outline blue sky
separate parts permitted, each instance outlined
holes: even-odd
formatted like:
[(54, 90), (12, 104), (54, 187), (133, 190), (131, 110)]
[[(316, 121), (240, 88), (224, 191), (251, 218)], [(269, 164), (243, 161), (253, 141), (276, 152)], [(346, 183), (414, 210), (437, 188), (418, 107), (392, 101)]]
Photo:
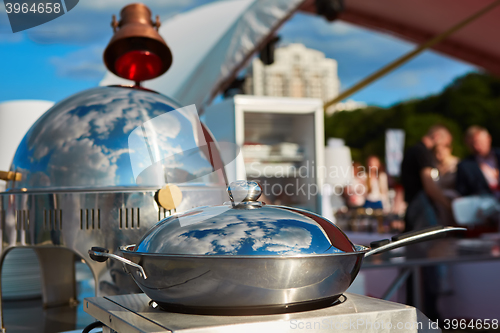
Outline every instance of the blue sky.
[[(122, 7), (133, 1), (113, 0), (82, 0), (73, 10), (55, 20), (23, 32), (12, 34), (4, 7), (0, 3), (0, 101), (19, 99), (41, 99), (58, 101), (81, 90), (96, 86), (103, 77), (105, 70), (102, 60), (102, 53), (112, 34), (109, 24), (112, 14), (117, 14)], [(338, 60), (341, 84), (344, 89), (396, 58), (412, 49), (414, 45), (385, 34), (374, 32), (342, 22), (329, 23), (319, 17), (305, 14), (297, 14), (281, 28), (280, 34), (283, 43), (299, 42), (325, 53), (327, 57)], [(417, 58), (352, 97), (353, 99), (382, 106), (387, 106), (402, 100), (421, 97), (438, 92), (456, 77), (476, 69), (472, 66), (452, 59), (434, 52), (426, 52)], [(176, 14), (210, 2), (206, 0), (186, 0), (180, 1), (147, 0), (142, 1), (151, 8), (154, 15), (159, 14), (163, 20)]]

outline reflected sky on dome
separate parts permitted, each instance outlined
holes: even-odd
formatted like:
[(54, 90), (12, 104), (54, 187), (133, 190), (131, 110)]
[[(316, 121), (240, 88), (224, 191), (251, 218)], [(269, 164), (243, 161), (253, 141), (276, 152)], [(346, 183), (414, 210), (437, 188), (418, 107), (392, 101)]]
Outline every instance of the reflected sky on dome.
[[(207, 145), (195, 105), (185, 107), (176, 109), (158, 116), (142, 124), (134, 129), (129, 136), (128, 140), (130, 152), (130, 159), (135, 179), (139, 183), (145, 182), (148, 177), (159, 177), (160, 183), (165, 178), (170, 182), (185, 182), (199, 178), (212, 172), (213, 168), (208, 162), (206, 157), (199, 149)], [(185, 135), (185, 132), (191, 132), (193, 135)], [(148, 181), (154, 181), (154, 178)]]
[[(199, 208), (187, 212), (179, 217), (175, 216), (166, 219), (160, 222), (145, 235), (137, 247), (136, 252), (193, 255), (291, 255), (333, 253), (344, 252), (332, 246), (324, 231), (315, 221), (301, 214), (281, 209), (276, 206), (266, 206), (255, 209), (239, 209), (228, 206), (219, 206), (215, 207)], [(186, 223), (187, 219), (192, 219), (190, 223)]]
[[(9, 188), (57, 188), (132, 186), (160, 186), (168, 182), (173, 183), (217, 181), (212, 165), (199, 147), (206, 144), (196, 112), (188, 108), (179, 109), (176, 103), (163, 95), (148, 91), (121, 87), (99, 87), (76, 94), (57, 104), (44, 114), (27, 133), (17, 150), (11, 168), (23, 174), (23, 180), (13, 185), (9, 183)], [(139, 145), (129, 148), (129, 136), (137, 129), (146, 128), (149, 146)], [(140, 167), (140, 173), (134, 176), (134, 168)]]

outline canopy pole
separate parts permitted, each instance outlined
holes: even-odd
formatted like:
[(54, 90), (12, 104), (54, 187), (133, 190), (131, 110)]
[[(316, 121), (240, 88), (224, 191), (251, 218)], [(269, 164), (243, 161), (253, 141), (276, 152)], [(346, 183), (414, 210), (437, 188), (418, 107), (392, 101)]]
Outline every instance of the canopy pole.
[(477, 12), (457, 24), (446, 31), (434, 37), (416, 48), (412, 51), (395, 60), (364, 79), (341, 93), (336, 97), (334, 99), (324, 103), (324, 107), (325, 111), (330, 106), (339, 102), (360, 90), (409, 61), (427, 49), (442, 41), (450, 35), (464, 27), (488, 12), (496, 7), (500, 4), (500, 0), (496, 0)]

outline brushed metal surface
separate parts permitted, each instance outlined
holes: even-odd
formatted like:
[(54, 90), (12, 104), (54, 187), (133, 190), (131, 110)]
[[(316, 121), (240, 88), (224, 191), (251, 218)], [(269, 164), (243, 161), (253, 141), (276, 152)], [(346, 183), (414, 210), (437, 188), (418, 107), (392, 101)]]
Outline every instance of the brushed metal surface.
[(349, 287), (359, 270), (366, 248), (353, 245), (342, 231), (333, 223), (314, 213), (288, 207), (265, 205), (256, 201), (259, 196), (260, 184), (253, 182), (240, 181), (229, 185), (228, 193), (233, 202), (223, 205), (199, 207), (165, 218), (149, 230), (137, 244), (121, 247), (122, 257), (95, 249), (88, 251), (100, 262), (99, 256), (117, 259), (132, 276), (140, 288), (152, 299), (164, 306), (176, 306), (212, 310), (216, 308), (227, 309), (277, 308), (281, 309), (303, 303), (334, 300)]
[(354, 252), (354, 246), (347, 237), (336, 225), (313, 213), (281, 206), (265, 205), (247, 209), (247, 205), (227, 205), (195, 208), (181, 214), (172, 216), (162, 221), (146, 233), (138, 243), (135, 252), (154, 254), (205, 255), (252, 256), (273, 255), (292, 256), (310, 254), (320, 254)]
[(65, 305), (69, 303), (76, 304), (76, 298), (75, 259), (75, 255), (70, 251), (53, 248), (34, 248), (39, 260), (41, 270), (42, 294), (43, 305), (45, 308)]
[[(142, 294), (87, 298), (83, 301), (85, 311), (104, 324), (119, 333), (130, 332), (150, 333), (155, 332), (210, 332), (214, 333), (237, 332), (347, 332), (359, 332), (374, 333), (391, 331), (408, 333), (425, 332), (441, 333), (440, 329), (429, 329), (430, 320), (414, 307), (355, 294), (346, 293), (344, 301), (339, 304), (314, 310), (282, 314), (246, 316), (208, 315), (197, 315), (169, 312), (151, 308), (148, 304), (150, 300), (146, 295)], [(407, 324), (406, 328), (397, 329), (398, 323)]]
[(151, 91), (126, 87), (98, 87), (78, 93), (56, 104), (40, 117), (27, 133), (17, 148), (10, 170), (22, 174), (22, 180), (7, 182), (7, 191), (38, 190), (64, 190), (73, 189), (86, 190), (107, 189), (125, 187), (136, 189), (151, 186), (160, 188), (167, 183), (183, 183), (195, 180), (206, 184), (208, 179), (199, 179), (214, 177), (210, 158), (206, 156), (204, 137), (198, 117), (186, 108), (181, 108), (177, 103), (165, 96)]
[[(334, 300), (344, 293), (354, 280), (360, 269), (364, 257), (371, 254), (443, 236), (451, 232), (463, 231), (462, 228), (441, 226), (400, 235), (379, 248), (369, 248), (358, 245), (352, 245), (345, 235), (336, 229), (352, 247), (350, 251), (340, 251), (316, 253), (276, 254), (269, 255), (265, 248), (260, 251), (237, 253), (226, 252), (214, 254), (210, 253), (193, 254), (160, 252), (143, 252), (136, 244), (120, 247), (124, 258), (119, 258), (141, 289), (152, 299), (163, 307), (196, 313), (216, 313), (236, 310), (254, 314), (258, 313), (264, 308), (274, 312), (278, 312), (289, 307), (317, 304)], [(174, 216), (159, 223), (146, 234), (140, 244), (150, 236), (151, 244), (158, 240), (161, 248), (164, 240), (168, 243), (175, 243), (175, 239), (169, 238), (172, 232), (161, 233), (168, 221), (182, 227), (182, 221), (176, 221)], [(244, 238), (255, 243), (255, 236), (261, 236), (270, 226), (259, 229), (247, 230), (243, 224)], [(226, 211), (235, 212), (240, 211), (251, 217), (254, 212), (264, 211), (265, 206), (249, 209), (242, 209), (232, 205)], [(202, 218), (189, 225), (197, 225), (194, 234), (204, 236), (203, 231), (212, 228), (204, 225), (207, 220)], [(229, 226), (225, 226), (217, 233), (209, 237), (212, 245), (217, 245), (216, 241), (224, 241), (222, 234)], [(115, 257), (96, 248), (89, 251), (98, 261), (100, 256)], [(271, 213), (256, 215), (261, 219), (265, 216), (271, 216), (270, 222), (276, 222), (285, 215), (278, 211), (275, 218)], [(219, 213), (211, 223), (217, 226), (226, 219)], [(193, 247), (199, 237), (186, 238), (182, 241)], [(270, 209), (296, 210), (280, 206), (269, 206)], [(336, 238), (325, 228), (327, 238), (331, 240)], [(314, 217), (315, 222), (325, 225), (325, 220)], [(189, 211), (183, 214), (190, 218), (197, 215)], [(276, 238), (269, 237), (270, 245), (276, 245)], [(230, 238), (227, 244), (234, 245), (238, 241)], [(203, 211), (222, 207), (198, 208)], [(299, 211), (309, 217), (313, 217), (310, 212)], [(230, 224), (236, 223), (229, 215)], [(254, 222), (262, 224), (258, 217)], [(297, 225), (296, 220), (287, 223)]]
[(341, 253), (350, 253), (356, 250), (348, 238), (335, 224), (312, 212), (284, 206), (268, 205), (257, 201), (263, 191), (259, 182), (242, 180), (230, 183), (227, 189), (231, 202), (216, 206), (198, 207), (165, 219), (146, 232), (133, 250), (137, 253), (174, 255), (259, 257), (264, 256), (296, 256)]
[[(91, 261), (86, 250), (93, 246), (107, 247), (113, 252), (119, 251), (119, 246), (137, 242), (145, 232), (160, 220), (175, 213), (204, 205), (216, 205), (228, 200), (224, 184), (224, 171), (219, 164), (216, 173), (211, 161), (216, 160), (217, 150), (214, 146), (208, 147), (206, 141), (213, 143), (208, 130), (200, 123), (196, 113), (188, 107), (179, 109), (179, 104), (167, 97), (146, 89), (126, 87), (98, 87), (78, 93), (58, 103), (41, 116), (27, 133), (17, 148), (10, 170), (18, 173), (23, 177), (7, 181), (6, 192), (0, 192), (0, 267), (6, 254), (12, 249), (20, 247), (32, 247), (36, 249), (41, 265), (43, 298), (46, 306), (72, 303), (74, 299), (74, 258), (81, 257), (90, 268), (95, 278), (97, 295), (114, 295), (141, 291), (119, 263), (110, 261), (104, 265)], [(175, 183), (181, 189), (183, 200), (172, 212), (159, 207), (154, 199), (155, 192), (167, 183)]]
[[(43, 281), (43, 298), (47, 306), (71, 303), (75, 299), (73, 259), (76, 254), (88, 264), (96, 280), (96, 295), (122, 294), (139, 291), (138, 287), (115, 261), (101, 266), (89, 259), (87, 251), (91, 246), (103, 246), (115, 252), (122, 245), (137, 242), (144, 233), (158, 221), (176, 212), (180, 212), (202, 205), (216, 205), (228, 200), (223, 179), (223, 170), (215, 171), (207, 155), (205, 139), (210, 141), (208, 132), (199, 121), (197, 114), (180, 108), (176, 102), (165, 96), (145, 89), (125, 87), (99, 87), (78, 93), (58, 103), (41, 116), (27, 133), (17, 148), (10, 170), (22, 174), (21, 179), (8, 180), (5, 192), (0, 192), (0, 266), (9, 250), (19, 247), (34, 247), (40, 259)], [(166, 183), (177, 183), (184, 198), (173, 212), (157, 206), (153, 194)], [(135, 132), (137, 137), (129, 145)]]
[[(176, 216), (163, 220), (148, 232), (138, 246), (130, 245), (121, 248), (124, 258), (135, 264), (125, 266), (141, 289), (152, 299), (164, 307), (187, 308), (188, 312), (211, 313), (218, 311), (246, 310), (249, 314), (266, 308), (270, 311), (310, 303), (321, 303), (326, 300), (333, 300), (346, 291), (359, 271), (364, 257), (374, 252), (379, 252), (441, 236), (451, 232), (462, 231), (459, 227), (435, 227), (400, 236), (388, 244), (374, 249), (352, 244), (343, 233), (332, 224), (327, 227), (326, 221), (309, 213), (279, 206), (263, 206), (259, 208), (241, 209), (229, 204), (229, 209), (214, 217), (214, 221), (201, 219), (187, 225), (196, 227), (187, 231)], [(338, 244), (350, 244), (349, 252), (336, 248), (332, 251), (309, 252), (309, 248), (297, 248), (297, 243), (291, 235), (301, 234), (297, 232), (291, 233), (279, 229), (275, 234), (266, 235), (267, 230), (275, 230), (274, 224), (281, 223), (288, 229), (290, 225), (304, 227), (298, 230), (310, 230), (297, 222), (306, 223), (298, 218), (291, 219), (286, 215), (291, 212), (303, 214), (313, 221), (306, 221), (319, 229), (322, 237), (311, 234), (312, 243), (329, 248), (336, 246), (335, 238)], [(140, 251), (143, 243), (156, 245), (160, 250), (177, 243), (188, 244), (179, 248), (182, 252)], [(249, 246), (237, 247), (231, 252), (225, 251), (213, 253), (219, 241), (228, 246), (250, 242)], [(237, 225), (242, 231), (243, 241), (231, 237), (225, 238), (231, 225)], [(269, 250), (266, 245), (281, 247), (288, 251), (280, 254)], [(200, 212), (223, 207), (223, 206), (199, 208)], [(211, 240), (197, 247), (199, 238)], [(252, 223), (242, 222), (240, 214), (248, 218)], [(189, 211), (183, 214), (192, 218), (197, 216)], [(181, 242), (176, 241), (178, 234), (184, 236)], [(269, 243), (259, 241), (259, 236), (267, 239)], [(196, 247), (195, 253), (185, 253)], [(173, 225), (173, 229), (168, 230), (169, 223)], [(94, 251), (92, 255), (103, 255)], [(213, 246), (206, 252), (207, 245)], [(171, 232), (179, 229), (183, 232)], [(283, 243), (283, 239), (291, 243)]]
[[(52, 251), (60, 252), (62, 257), (78, 255), (90, 267), (96, 282), (96, 295), (112, 295), (136, 292), (141, 291), (119, 263), (110, 261), (105, 264), (94, 262), (88, 257), (88, 249), (93, 246), (105, 247), (116, 253), (122, 245), (137, 242), (143, 234), (161, 219), (174, 213), (174, 211), (167, 211), (157, 205), (154, 196), (157, 188), (132, 191), (82, 191), (43, 193), (34, 192), (16, 193), (0, 193), (0, 235), (2, 243), (0, 249), (0, 264), (11, 249), (22, 247), (31, 247), (36, 249), (37, 253), (47, 260), (58, 260), (59, 255), (51, 256)], [(218, 204), (229, 199), (224, 187), (216, 186), (179, 186), (183, 194), (183, 199), (177, 210), (182, 212), (202, 204)], [(67, 268), (68, 260), (62, 269), (56, 269), (45, 275), (48, 283), (53, 275), (61, 274), (55, 281), (65, 281), (58, 286), (54, 283), (43, 286), (44, 298), (49, 304), (67, 304), (72, 302), (74, 291), (74, 285), (68, 282), (73, 276), (72, 264)], [(48, 264), (42, 271), (51, 269)], [(55, 288), (62, 289), (57, 292), (51, 292)]]
[(310, 255), (298, 257), (278, 256), (269, 257), (213, 256), (194, 256), (142, 254), (129, 251), (122, 251), (124, 257), (142, 266), (147, 275), (147, 279), (134, 267), (126, 266), (125, 268), (144, 292), (153, 300), (172, 306), (189, 307), (209, 310), (215, 308), (248, 308), (257, 307), (284, 308), (290, 305), (337, 297), (347, 290), (359, 271), (366, 248), (361, 247), (359, 252), (342, 254)]

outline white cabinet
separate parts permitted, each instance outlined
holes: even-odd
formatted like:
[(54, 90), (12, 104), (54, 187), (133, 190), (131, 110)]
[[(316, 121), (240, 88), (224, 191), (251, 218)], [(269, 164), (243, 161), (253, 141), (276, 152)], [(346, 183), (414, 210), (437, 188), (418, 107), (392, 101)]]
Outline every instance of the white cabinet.
[(319, 212), (321, 203), (320, 196), (325, 170), (324, 163), (324, 125), (323, 104), (320, 99), (300, 98), (283, 98), (242, 95), (237, 95), (207, 108), (203, 117), (208, 127), (219, 142), (233, 142), (240, 148), (241, 152), (234, 162), (227, 163), (226, 168), (230, 181), (238, 179), (253, 179), (261, 181), (264, 191), (263, 201), (292, 206)]

